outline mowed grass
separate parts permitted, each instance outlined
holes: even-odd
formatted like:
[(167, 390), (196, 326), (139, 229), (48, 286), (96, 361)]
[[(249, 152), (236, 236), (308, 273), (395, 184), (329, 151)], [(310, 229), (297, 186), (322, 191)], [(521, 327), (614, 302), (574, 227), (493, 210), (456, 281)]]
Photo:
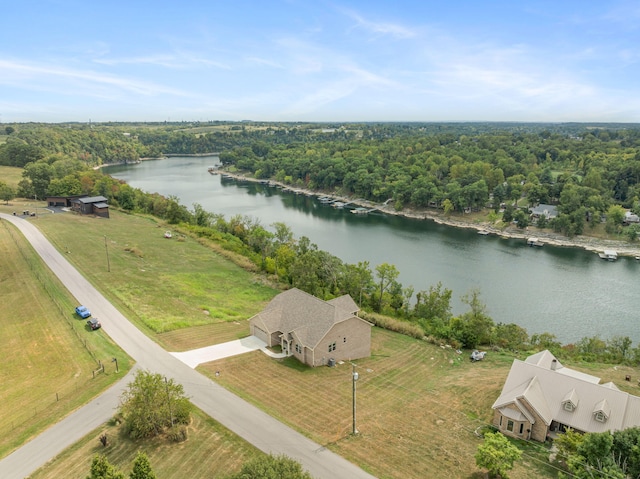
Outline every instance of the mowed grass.
[[(85, 322), (73, 314), (74, 299), (44, 265), (18, 230), (6, 221), (0, 221), (0, 285), (3, 294), (0, 303), (0, 355), (3, 359), (0, 371), (0, 456), (4, 457), (12, 450), (89, 400), (122, 376), (130, 367), (128, 358), (100, 331), (91, 332), (85, 327)], [(116, 374), (108, 361), (117, 356), (121, 373)], [(98, 359), (105, 363), (105, 374), (92, 375), (98, 367)]]
[[(356, 361), (359, 378), (357, 382), (357, 436), (352, 436), (352, 365), (345, 363), (334, 368), (306, 368), (292, 359), (274, 360), (259, 352), (252, 353), (206, 364), (199, 369), (211, 377), (220, 371), (217, 381), (274, 416), (380, 478), (453, 478), (480, 477), (474, 456), (480, 440), (475, 434), (475, 429), (490, 422), (492, 413), (491, 406), (500, 392), (513, 358), (508, 355), (490, 354), (484, 362), (470, 363), (467, 354), (459, 355), (454, 351), (384, 330), (373, 328), (371, 357)], [(546, 450), (535, 445), (531, 448), (539, 452), (536, 456), (528, 455), (516, 467), (510, 478), (553, 477), (544, 462)]]
[[(0, 180), (11, 186), (16, 187), (22, 178), (23, 169), (18, 167), (2, 166), (0, 164)], [(2, 142), (2, 136), (0, 136), (0, 145)]]
[[(192, 421), (188, 428), (188, 439), (180, 443), (169, 442), (165, 437), (136, 441), (132, 441), (122, 434), (121, 427), (114, 424), (107, 424), (93, 432), (34, 473), (29, 479), (48, 479), (52, 478), (83, 479), (88, 476), (92, 459), (96, 454), (104, 454), (110, 463), (115, 465), (129, 477), (137, 452), (144, 452), (149, 457), (152, 468), (158, 478), (166, 479), (203, 478), (218, 478), (239, 471), (242, 463), (254, 456), (261, 453), (197, 409), (192, 415)], [(105, 448), (98, 439), (103, 433), (107, 435), (110, 444)]]
[[(168, 349), (175, 350), (185, 346), (179, 335), (161, 334), (195, 326), (205, 344), (213, 344), (221, 341), (214, 337), (206, 327), (220, 323), (242, 322), (258, 312), (278, 291), (266, 284), (260, 276), (245, 271), (195, 240), (173, 231), (173, 239), (164, 239), (164, 231), (171, 228), (152, 218), (126, 214), (113, 210), (109, 219), (67, 213), (59, 214), (42, 214), (36, 219), (37, 225), (60, 251), (64, 251), (68, 259), (131, 320)], [(178, 338), (174, 345), (172, 338)]]

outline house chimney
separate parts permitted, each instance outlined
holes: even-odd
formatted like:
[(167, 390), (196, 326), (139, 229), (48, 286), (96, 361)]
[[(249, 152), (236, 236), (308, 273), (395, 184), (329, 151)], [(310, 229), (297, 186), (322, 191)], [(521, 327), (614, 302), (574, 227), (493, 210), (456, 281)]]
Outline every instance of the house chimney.
[(557, 364), (557, 359), (553, 359), (551, 363), (551, 370), (554, 371), (556, 370)]

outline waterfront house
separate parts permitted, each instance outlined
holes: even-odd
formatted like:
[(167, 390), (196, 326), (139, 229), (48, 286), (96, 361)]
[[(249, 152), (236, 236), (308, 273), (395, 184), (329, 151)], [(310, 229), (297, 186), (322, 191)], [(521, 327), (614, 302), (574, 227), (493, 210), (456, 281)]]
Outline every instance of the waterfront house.
[(348, 294), (328, 301), (324, 301), (296, 288), (280, 294), (271, 300), (263, 311), (250, 318), (250, 328), (251, 334), (265, 341), (268, 346), (280, 346), (284, 354), (295, 357), (303, 363), (312, 366), (331, 364), (343, 360), (347, 361), (370, 356), (372, 324), (356, 316), (360, 309)]
[(556, 218), (558, 214), (557, 207), (553, 205), (544, 204), (540, 204), (535, 207), (530, 208), (530, 214), (532, 221), (536, 222), (540, 217), (544, 216), (548, 220)]
[(586, 433), (612, 431), (640, 426), (640, 398), (619, 390), (612, 382), (600, 384), (600, 378), (565, 367), (546, 349), (523, 360), (514, 360), (500, 395), (492, 407), (494, 411), (493, 424), (504, 434), (512, 437), (543, 442), (549, 437), (570, 428), (576, 431)]

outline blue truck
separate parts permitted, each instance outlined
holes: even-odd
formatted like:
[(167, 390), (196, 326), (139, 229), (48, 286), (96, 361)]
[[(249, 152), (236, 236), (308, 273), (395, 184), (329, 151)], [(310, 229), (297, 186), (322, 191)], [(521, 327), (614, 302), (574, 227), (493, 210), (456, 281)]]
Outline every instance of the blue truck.
[(75, 311), (77, 315), (84, 319), (85, 319), (91, 316), (91, 313), (86, 306), (80, 305), (75, 308)]

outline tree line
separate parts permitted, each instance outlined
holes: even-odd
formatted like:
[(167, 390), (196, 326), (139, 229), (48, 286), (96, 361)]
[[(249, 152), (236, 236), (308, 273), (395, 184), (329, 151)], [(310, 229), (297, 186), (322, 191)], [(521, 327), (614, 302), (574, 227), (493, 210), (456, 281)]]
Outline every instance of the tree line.
[[(284, 222), (263, 226), (255, 218), (239, 215), (229, 218), (207, 212), (198, 203), (190, 210), (175, 197), (143, 192), (89, 167), (112, 157), (100, 156), (122, 144), (138, 145), (128, 151), (148, 152), (147, 143), (159, 142), (155, 148), (168, 148), (170, 138), (223, 138), (227, 148), (221, 155), (223, 162), (262, 177), (273, 177), (310, 188), (348, 188), (350, 192), (372, 199), (391, 197), (402, 203), (411, 202), (422, 181), (430, 181), (434, 189), (428, 198), (451, 203), (452, 191), (472, 191), (476, 207), (488, 199), (485, 194), (493, 184), (493, 200), (527, 198), (528, 203), (559, 201), (558, 224), (576, 225), (587, 218), (585, 204), (607, 209), (613, 228), (619, 228), (625, 205), (636, 204), (638, 195), (640, 130), (624, 129), (578, 131), (575, 126), (563, 134), (543, 128), (537, 131), (489, 129), (473, 136), (450, 131), (426, 133), (419, 124), (365, 124), (349, 128), (337, 127), (331, 134), (310, 125), (273, 126), (208, 133), (178, 126), (130, 129), (136, 125), (91, 128), (51, 126), (16, 127), (0, 147), (0, 163), (23, 167), (23, 177), (14, 193), (24, 198), (44, 198), (48, 195), (76, 195), (105, 196), (113, 207), (156, 216), (172, 224), (180, 224), (188, 233), (213, 240), (225, 249), (249, 260), (253, 267), (278, 281), (324, 299), (350, 294), (364, 311), (378, 314), (372, 320), (417, 337), (430, 337), (457, 347), (473, 348), (483, 345), (512, 349), (547, 348), (557, 355), (573, 354), (591, 361), (595, 358), (640, 364), (640, 348), (633, 348), (629, 338), (585, 338), (573, 345), (562, 346), (551, 333), (530, 336), (522, 327), (514, 324), (495, 324), (487, 313), (478, 290), (466, 292), (462, 298), (469, 311), (455, 317), (451, 311), (452, 291), (439, 284), (418, 291), (397, 281), (399, 273), (394, 265), (382, 264), (372, 268), (368, 262), (349, 264), (319, 248), (306, 237), (297, 238)], [(614, 199), (605, 200), (601, 193), (610, 187), (623, 203), (613, 204)], [(342, 131), (349, 140), (335, 140), (335, 131)], [(575, 171), (570, 177), (565, 169), (572, 164)], [(619, 182), (621, 170), (626, 172), (623, 183)], [(394, 322), (382, 319), (382, 315), (396, 318)], [(457, 208), (471, 203), (457, 202)], [(469, 124), (461, 130), (469, 134)]]

